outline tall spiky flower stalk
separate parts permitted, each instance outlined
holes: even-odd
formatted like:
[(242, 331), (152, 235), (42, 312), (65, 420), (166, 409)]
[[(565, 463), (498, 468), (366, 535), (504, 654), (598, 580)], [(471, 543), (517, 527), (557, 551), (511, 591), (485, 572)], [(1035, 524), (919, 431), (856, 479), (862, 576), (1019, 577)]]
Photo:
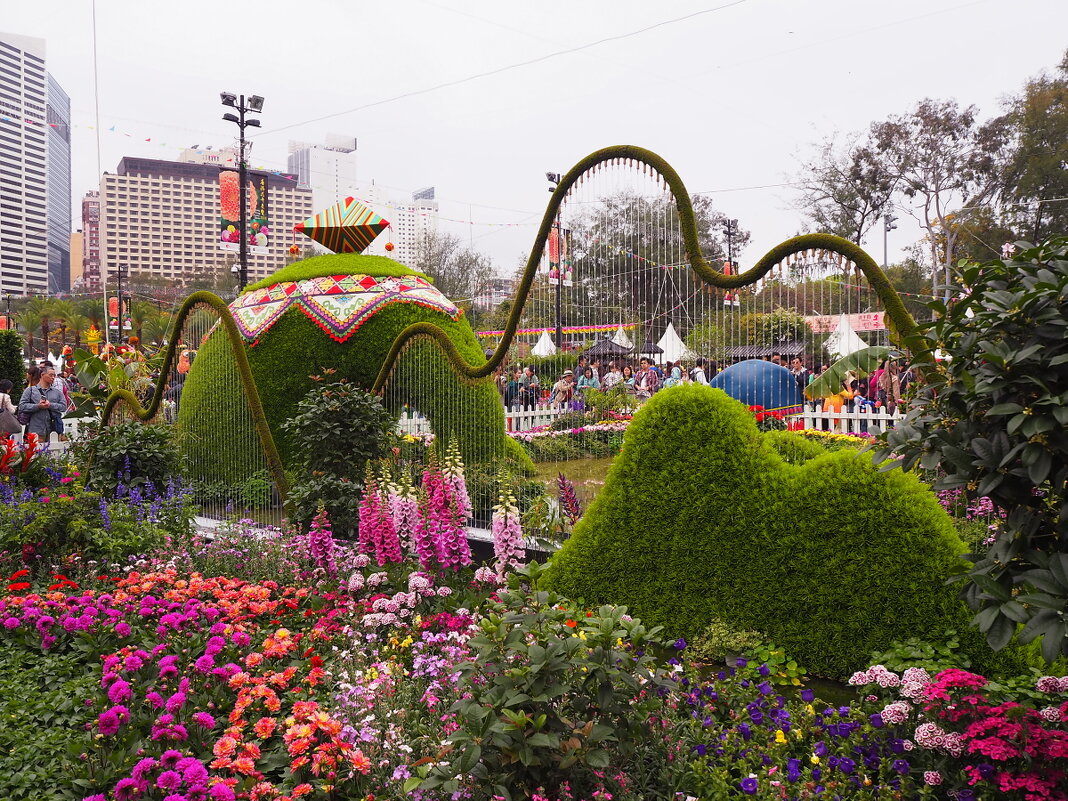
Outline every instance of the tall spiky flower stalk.
[(415, 529), (419, 521), (419, 504), (417, 494), (412, 482), (411, 476), (406, 469), (402, 474), (399, 484), (391, 484), (387, 500), (392, 514), (394, 528), (402, 548), (410, 553), (416, 553), (414, 538)]
[(359, 552), (371, 556), (375, 556), (375, 551), (373, 537), (375, 524), (379, 515), (380, 495), (378, 484), (370, 465), (368, 465), (365, 474), (364, 487), (358, 513), (358, 536), (357, 547)]
[(472, 504), (469, 496), (465, 478), (465, 467), (457, 438), (453, 435), (447, 448), (443, 462), (443, 472), (452, 489), (460, 515), (464, 524), (471, 518), (472, 510)]
[(323, 569), (330, 578), (336, 577), (337, 571), (334, 556), (334, 543), (331, 526), (325, 507), (320, 506), (317, 514), (313, 519), (309, 530), (308, 541), (309, 555), (316, 566)]
[(558, 489), (558, 498), (561, 510), (571, 526), (574, 526), (581, 516), (582, 512), (576, 492), (573, 483), (565, 477), (564, 473), (559, 473), (557, 481)]
[(522, 528), (516, 499), (506, 481), (502, 480), (498, 504), (494, 508), (492, 520), (492, 531), (496, 561), (494, 566), (497, 574), (502, 576), (511, 567), (517, 567), (521, 565), (524, 552)]

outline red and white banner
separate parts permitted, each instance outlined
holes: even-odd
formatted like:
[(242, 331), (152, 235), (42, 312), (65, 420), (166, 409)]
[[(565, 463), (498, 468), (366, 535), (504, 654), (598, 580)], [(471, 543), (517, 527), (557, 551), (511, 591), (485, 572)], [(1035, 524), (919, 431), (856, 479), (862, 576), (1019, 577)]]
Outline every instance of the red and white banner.
[[(884, 319), (885, 311), (846, 315), (850, 326), (855, 331), (869, 331), (886, 330)], [(805, 317), (805, 321), (814, 333), (833, 333), (839, 325), (840, 315), (831, 315), (829, 316), (811, 316)]]

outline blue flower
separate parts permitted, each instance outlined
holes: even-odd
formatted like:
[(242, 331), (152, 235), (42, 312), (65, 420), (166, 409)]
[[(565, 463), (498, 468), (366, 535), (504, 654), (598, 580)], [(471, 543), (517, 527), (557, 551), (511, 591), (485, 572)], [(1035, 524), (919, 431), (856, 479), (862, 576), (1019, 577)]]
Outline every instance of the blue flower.
[(847, 757), (841, 757), (838, 762), (838, 768), (845, 774), (850, 774), (855, 770), (856, 766), (855, 761)]
[(748, 662), (745, 658), (739, 657), (736, 661), (736, 666), (739, 668), (743, 668), (747, 666)]
[(898, 773), (904, 775), (909, 773), (910, 769), (910, 765), (908, 761), (903, 759), (893, 761), (892, 766), (893, 770)]
[(827, 756), (828, 750), (826, 743), (822, 741), (816, 743), (814, 748), (814, 752), (817, 756), (822, 757)]
[(687, 647), (687, 643), (685, 639), (681, 638), (675, 641), (674, 645), (675, 649), (681, 651)]
[(761, 695), (766, 696), (771, 695), (774, 691), (770, 683), (766, 682), (761, 682), (757, 687)]
[(766, 663), (759, 665), (758, 672), (761, 676), (766, 677), (770, 675), (771, 671)]
[(871, 725), (875, 728), (882, 728), (884, 725), (884, 721), (879, 713), (875, 713), (870, 715), (870, 719)]
[(705, 756), (707, 751), (707, 747), (703, 744), (698, 744), (700, 745), (695, 746), (693, 750), (700, 756)]
[(985, 780), (990, 780), (995, 775), (996, 771), (994, 767), (990, 764), (982, 763), (977, 766), (977, 768), (981, 778)]
[(741, 791), (746, 794), (751, 795), (755, 794), (758, 789), (758, 782), (756, 778), (748, 777), (740, 782), (740, 787)]
[(803, 702), (809, 703), (813, 701), (815, 697), (814, 691), (806, 688), (807, 689), (802, 689), (800, 695)]
[(752, 735), (750, 726), (746, 723), (742, 723), (738, 725), (737, 730), (744, 740), (747, 741), (751, 738)]

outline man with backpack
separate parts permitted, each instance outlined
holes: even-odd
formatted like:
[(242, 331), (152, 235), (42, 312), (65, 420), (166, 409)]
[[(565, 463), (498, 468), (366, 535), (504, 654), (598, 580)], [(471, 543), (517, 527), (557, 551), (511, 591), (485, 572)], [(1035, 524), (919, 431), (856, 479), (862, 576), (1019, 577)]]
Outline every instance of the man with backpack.
[(63, 433), (63, 415), (66, 410), (66, 403), (63, 392), (56, 384), (56, 374), (54, 366), (49, 363), (41, 367), (39, 382), (26, 388), (21, 396), (18, 408), (18, 416), (21, 422), (25, 421), (26, 434), (33, 433), (38, 435), (42, 442), (47, 442), (52, 431)]

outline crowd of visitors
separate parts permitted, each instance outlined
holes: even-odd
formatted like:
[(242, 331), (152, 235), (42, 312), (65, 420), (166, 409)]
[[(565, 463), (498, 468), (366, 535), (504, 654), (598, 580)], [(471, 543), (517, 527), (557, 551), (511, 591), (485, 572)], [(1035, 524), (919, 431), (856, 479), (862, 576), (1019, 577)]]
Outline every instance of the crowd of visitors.
[[(555, 408), (583, 408), (588, 390), (608, 391), (620, 386), (640, 403), (662, 389), (692, 383), (708, 385), (719, 371), (719, 363), (700, 357), (688, 364), (682, 361), (659, 364), (644, 356), (635, 363), (624, 358), (606, 361), (579, 356), (573, 369), (566, 369), (554, 380), (541, 381), (534, 366), (498, 368), (496, 382), (505, 408), (528, 410), (539, 405), (549, 405)], [(892, 414), (900, 403), (913, 374), (899, 360), (888, 359), (867, 377), (847, 373), (841, 386), (829, 395), (814, 400), (816, 405), (826, 411), (838, 413), (860, 409), (885, 409)], [(787, 370), (793, 375), (802, 394), (813, 381), (829, 369), (829, 364), (823, 363), (812, 369), (807, 368), (804, 357), (773, 353), (765, 359)]]
[(644, 356), (636, 363), (623, 359), (606, 361), (579, 356), (574, 369), (565, 369), (556, 381), (543, 383), (532, 366), (499, 368), (495, 376), (498, 389), (505, 407), (512, 409), (529, 409), (540, 404), (549, 404), (556, 408), (581, 407), (589, 390), (609, 391), (621, 386), (625, 392), (640, 401), (646, 400), (660, 389), (680, 384), (693, 383), (708, 384), (719, 370), (715, 361), (698, 358), (690, 365), (669, 361), (661, 365)]

